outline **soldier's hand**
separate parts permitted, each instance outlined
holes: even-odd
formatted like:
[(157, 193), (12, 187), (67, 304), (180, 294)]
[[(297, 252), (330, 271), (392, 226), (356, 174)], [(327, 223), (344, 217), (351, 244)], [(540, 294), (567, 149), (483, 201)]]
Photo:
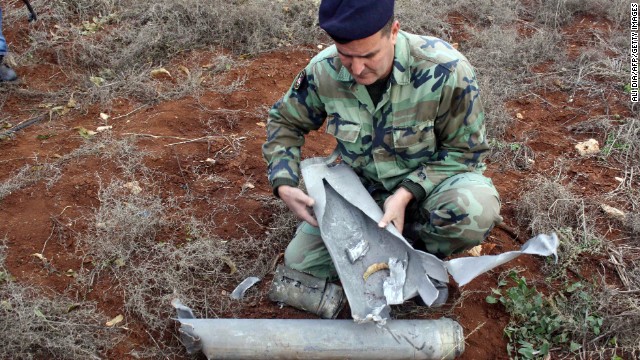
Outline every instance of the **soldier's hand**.
[(311, 207), (314, 205), (315, 201), (301, 190), (299, 188), (286, 185), (278, 186), (278, 193), (280, 197), (294, 214), (311, 225), (317, 227), (318, 225), (317, 221), (312, 214)]
[(404, 188), (400, 187), (396, 191), (395, 193), (386, 199), (383, 207), (384, 209), (384, 216), (378, 224), (380, 228), (386, 228), (391, 221), (399, 232), (402, 233), (404, 225), (406, 207), (413, 198), (413, 194)]

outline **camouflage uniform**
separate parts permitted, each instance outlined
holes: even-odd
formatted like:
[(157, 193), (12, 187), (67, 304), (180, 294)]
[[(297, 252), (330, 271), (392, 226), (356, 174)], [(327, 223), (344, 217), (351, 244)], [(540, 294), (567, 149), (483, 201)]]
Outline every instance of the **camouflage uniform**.
[[(437, 38), (415, 35), (400, 31), (396, 42), (394, 63), (388, 87), (376, 107), (373, 103), (365, 86), (356, 83), (345, 67), (341, 65), (335, 46), (329, 47), (314, 57), (298, 76), (289, 90), (270, 110), (267, 128), (268, 137), (262, 151), (268, 164), (268, 177), (274, 189), (281, 185), (298, 186), (300, 150), (307, 132), (319, 129), (326, 120), (326, 132), (336, 137), (342, 161), (352, 167), (379, 205), (400, 186), (410, 191), (415, 199), (407, 208), (406, 221), (421, 223), (418, 233), (428, 252), (443, 257), (467, 249), (480, 243), (495, 224), (501, 222), (499, 197), (490, 179), (481, 175), (485, 168), (483, 161), (489, 148), (485, 135), (484, 116), (474, 71), (466, 58), (445, 41)], [(320, 277), (334, 277), (331, 260), (316, 228), (303, 223), (285, 253), (285, 263), (292, 268)]]

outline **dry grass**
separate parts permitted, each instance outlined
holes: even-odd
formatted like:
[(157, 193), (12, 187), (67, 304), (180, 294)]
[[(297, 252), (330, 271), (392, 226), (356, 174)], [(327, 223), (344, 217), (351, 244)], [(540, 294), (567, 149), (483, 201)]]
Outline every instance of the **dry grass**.
[(637, 358), (640, 354), (640, 334), (637, 329), (640, 322), (640, 279), (640, 248), (636, 246), (617, 245), (608, 247), (609, 262), (614, 265), (618, 276), (622, 281), (622, 287), (608, 284), (602, 279), (599, 285), (594, 291), (594, 297), (599, 301), (597, 310), (605, 318), (604, 327), (601, 335), (591, 340), (590, 344), (591, 353), (587, 355), (593, 358), (609, 359), (614, 352), (625, 354), (625, 358)]
[(559, 257), (559, 266), (552, 269), (552, 277), (564, 276), (567, 269), (579, 273), (581, 262), (587, 254), (597, 256), (603, 252), (605, 246), (604, 239), (594, 228), (600, 216), (597, 207), (572, 193), (570, 189), (563, 185), (557, 179), (551, 179), (541, 176), (537, 176), (529, 182), (518, 203), (517, 210), (517, 218), (520, 225), (529, 229), (532, 234), (556, 232), (560, 240)]
[[(606, 240), (597, 230), (595, 225), (604, 222), (596, 204), (589, 205), (593, 199), (582, 199), (573, 194), (569, 188), (560, 184), (558, 179), (550, 179), (538, 177), (529, 182), (528, 188), (521, 197), (518, 208), (518, 218), (522, 226), (528, 226), (532, 233), (556, 231), (560, 239), (559, 262), (557, 266), (545, 265), (546, 270), (553, 279), (568, 281), (577, 277), (582, 279), (585, 295), (580, 298), (571, 298), (570, 307), (557, 307), (558, 314), (571, 318), (587, 317), (591, 313), (603, 319), (603, 324), (599, 333), (580, 333), (581, 325), (577, 323), (573, 341), (583, 346), (578, 352), (582, 358), (610, 359), (616, 354), (636, 358), (640, 352), (640, 338), (637, 327), (640, 322), (640, 281), (638, 263), (640, 259), (640, 250), (636, 244), (626, 245), (622, 242), (613, 243)], [(614, 270), (623, 287), (608, 282), (605, 267), (600, 271), (590, 268), (590, 263), (584, 260), (595, 258), (604, 259)], [(584, 273), (594, 274), (595, 270), (600, 276), (583, 277)], [(632, 228), (630, 240), (634, 238), (634, 231)]]
[(494, 140), (491, 141), (491, 157), (493, 162), (502, 169), (507, 168), (515, 169), (523, 171), (527, 171), (532, 169), (535, 163), (535, 152), (526, 143), (526, 139), (523, 141), (510, 143)]
[(640, 193), (637, 188), (640, 171), (640, 121), (633, 118), (622, 118), (618, 114), (606, 116), (598, 116), (571, 127), (572, 131), (579, 134), (586, 134), (597, 137), (602, 145), (600, 156), (602, 163), (606, 166), (618, 168), (620, 172), (618, 186), (612, 191), (603, 195), (603, 199), (624, 205), (623, 209), (627, 214), (624, 223), (629, 231), (632, 239), (636, 238), (640, 230), (640, 222), (637, 214), (640, 207)]
[(560, 36), (555, 30), (541, 30), (526, 38), (519, 37), (513, 28), (497, 26), (491, 26), (479, 30), (469, 31), (472, 36), (467, 45), (471, 47), (466, 51), (466, 55), (477, 69), (479, 81), (482, 88), (488, 127), (491, 136), (500, 139), (513, 120), (504, 108), (504, 102), (536, 86), (531, 69), (535, 65), (548, 61), (556, 61), (562, 58), (562, 53), (559, 48)]
[(33, 164), (28, 164), (24, 166), (8, 179), (0, 183), (0, 201), (7, 196), (16, 191), (41, 181), (44, 181), (48, 188), (54, 185), (61, 177), (65, 167), (70, 161), (90, 156), (100, 156), (105, 159), (112, 159), (119, 167), (119, 168), (129, 175), (136, 172), (141, 166), (141, 160), (144, 155), (142, 151), (136, 151), (132, 142), (128, 139), (115, 139), (109, 133), (104, 133), (86, 141), (83, 145), (71, 152), (49, 162), (41, 161), (36, 155), (33, 160)]
[[(152, 357), (182, 354), (182, 347), (171, 335), (173, 328), (173, 310), (169, 305), (171, 300), (177, 297), (200, 313), (208, 317), (235, 316), (245, 310), (245, 304), (230, 300), (227, 295), (240, 281), (248, 276), (264, 277), (271, 273), (295, 226), (295, 221), (282, 204), (271, 197), (261, 197), (254, 199), (275, 211), (274, 221), (263, 238), (256, 238), (248, 232), (238, 239), (224, 240), (216, 235), (217, 223), (194, 217), (190, 207), (195, 200), (188, 196), (163, 198), (163, 184), (152, 180), (158, 175), (144, 166), (145, 152), (140, 150), (131, 139), (117, 139), (103, 133), (86, 141), (84, 145), (52, 162), (26, 167), (0, 185), (3, 196), (40, 181), (54, 182), (72, 161), (95, 155), (117, 166), (117, 174), (106, 183), (99, 178), (99, 206), (88, 220), (89, 229), (76, 244), (78, 252), (85, 255), (87, 267), (79, 270), (75, 288), (80, 298), (85, 298), (100, 281), (110, 284), (112, 293), (123, 294), (122, 305), (128, 321), (140, 322), (149, 334), (150, 343), (158, 336), (164, 339), (155, 346), (135, 350), (138, 356)], [(210, 214), (229, 213), (233, 199), (218, 203), (208, 203)], [(246, 302), (251, 305), (267, 295), (253, 291), (248, 294)], [(214, 121), (228, 122), (228, 113), (219, 113), (223, 118)], [(91, 307), (80, 301), (82, 307)]]
[(94, 303), (81, 301), (55, 294), (48, 290), (18, 283), (11, 276), (5, 267), (6, 245), (0, 244), (0, 337), (2, 341), (0, 348), (0, 359), (102, 359), (106, 351), (113, 347), (123, 335), (118, 328), (109, 328), (103, 325), (108, 319), (97, 311)]
[[(142, 352), (148, 356), (165, 356), (182, 353), (183, 349), (170, 335), (174, 325), (172, 318), (174, 314), (170, 304), (172, 299), (179, 298), (186, 304), (205, 317), (237, 316), (248, 306), (267, 295), (260, 292), (250, 292), (244, 302), (238, 303), (227, 296), (239, 282), (249, 276), (265, 277), (273, 271), (275, 263), (291, 235), (295, 222), (283, 205), (271, 199), (261, 198), (255, 200), (268, 202), (275, 210), (275, 219), (264, 239), (256, 238), (247, 232), (245, 237), (225, 241), (215, 234), (217, 226), (212, 222), (205, 222), (191, 215), (187, 199), (174, 198), (162, 199), (154, 191), (160, 188), (160, 184), (140, 181), (142, 192), (135, 194), (122, 181), (114, 180), (107, 185), (102, 186), (99, 195), (100, 205), (91, 221), (92, 225), (81, 241), (80, 248), (93, 263), (94, 267), (80, 271), (79, 284), (86, 293), (91, 290), (100, 277), (111, 277), (115, 293), (123, 293), (123, 306), (128, 317), (139, 320), (148, 331), (150, 336), (163, 336), (165, 340), (157, 343), (157, 348), (144, 348)], [(224, 204), (217, 204), (210, 210), (215, 213)]]
[(62, 170), (55, 164), (49, 163), (37, 164), (33, 165), (25, 165), (15, 174), (11, 178), (0, 183), (0, 201), (14, 192), (44, 179), (48, 186), (53, 185), (61, 176)]
[(530, 6), (527, 7), (528, 11), (527, 15), (531, 17), (538, 23), (548, 27), (557, 28), (568, 23), (578, 14), (582, 13), (603, 15), (608, 19), (616, 26), (627, 29), (625, 25), (629, 23), (629, 3), (622, 1), (594, 0), (537, 0), (531, 2)]
[[(83, 89), (75, 93), (81, 109), (96, 102), (108, 105), (116, 98), (125, 97), (149, 103), (191, 95), (197, 96), (205, 89), (223, 92), (235, 91), (242, 83), (241, 79), (230, 87), (223, 87), (211, 72), (192, 67), (188, 76), (177, 76), (178, 70), (173, 70), (174, 80), (168, 83), (154, 79), (149, 74), (151, 69), (170, 66), (184, 52), (202, 49), (217, 53), (219, 48), (246, 56), (281, 47), (314, 42), (321, 32), (316, 25), (316, 4), (312, 1), (299, 1), (291, 0), (275, 3), (268, 0), (249, 1), (216, 1), (201, 2), (194, 0), (141, 2), (141, 1), (82, 0), (70, 1), (33, 2), (34, 6), (42, 15), (29, 31), (29, 43), (16, 43), (12, 50), (16, 63), (22, 66), (46, 62), (40, 54), (54, 54), (53, 62), (65, 68), (65, 78)], [(3, 25), (10, 27), (18, 21), (25, 21), (22, 6), (12, 7), (7, 6)], [(0, 110), (9, 95), (20, 91), (10, 86), (3, 86), (0, 95)], [(90, 81), (90, 77), (104, 78), (104, 84), (98, 86)], [(226, 72), (229, 63), (221, 61), (222, 55), (217, 59), (212, 59), (212, 63), (223, 64)], [(55, 100), (67, 99), (70, 94), (60, 94)], [(43, 98), (51, 95), (41, 93)]]

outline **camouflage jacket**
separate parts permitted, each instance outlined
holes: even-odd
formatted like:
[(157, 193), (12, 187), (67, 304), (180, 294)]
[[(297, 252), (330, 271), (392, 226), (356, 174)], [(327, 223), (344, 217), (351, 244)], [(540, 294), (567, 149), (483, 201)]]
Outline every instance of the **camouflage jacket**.
[(304, 144), (304, 135), (310, 131), (319, 129), (326, 120), (326, 132), (335, 136), (343, 162), (352, 167), (367, 188), (393, 191), (399, 186), (406, 187), (420, 202), (444, 179), (459, 173), (471, 171), (482, 172), (486, 166), (482, 162), (489, 148), (485, 136), (484, 115), (474, 70), (466, 58), (445, 41), (432, 37), (414, 35), (401, 31), (396, 42), (394, 63), (389, 85), (378, 104), (374, 106), (365, 86), (356, 83), (345, 67), (341, 65), (335, 46), (331, 46), (315, 56), (295, 80), (291, 88), (270, 110), (267, 128), (267, 140), (263, 147), (263, 154), (268, 164), (268, 176), (274, 190), (281, 185), (297, 186), (299, 182), (300, 147)]

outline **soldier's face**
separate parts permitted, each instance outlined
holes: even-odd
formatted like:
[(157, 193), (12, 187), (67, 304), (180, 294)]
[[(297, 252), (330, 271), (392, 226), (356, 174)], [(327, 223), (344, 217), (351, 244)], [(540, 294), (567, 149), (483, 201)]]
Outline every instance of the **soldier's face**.
[(390, 73), (392, 69), (394, 56), (394, 50), (399, 29), (399, 24), (396, 20), (392, 26), (390, 34), (384, 34), (380, 31), (367, 38), (352, 41), (346, 44), (335, 44), (342, 64), (346, 67), (357, 83), (364, 85), (370, 85), (378, 80), (386, 78)]

